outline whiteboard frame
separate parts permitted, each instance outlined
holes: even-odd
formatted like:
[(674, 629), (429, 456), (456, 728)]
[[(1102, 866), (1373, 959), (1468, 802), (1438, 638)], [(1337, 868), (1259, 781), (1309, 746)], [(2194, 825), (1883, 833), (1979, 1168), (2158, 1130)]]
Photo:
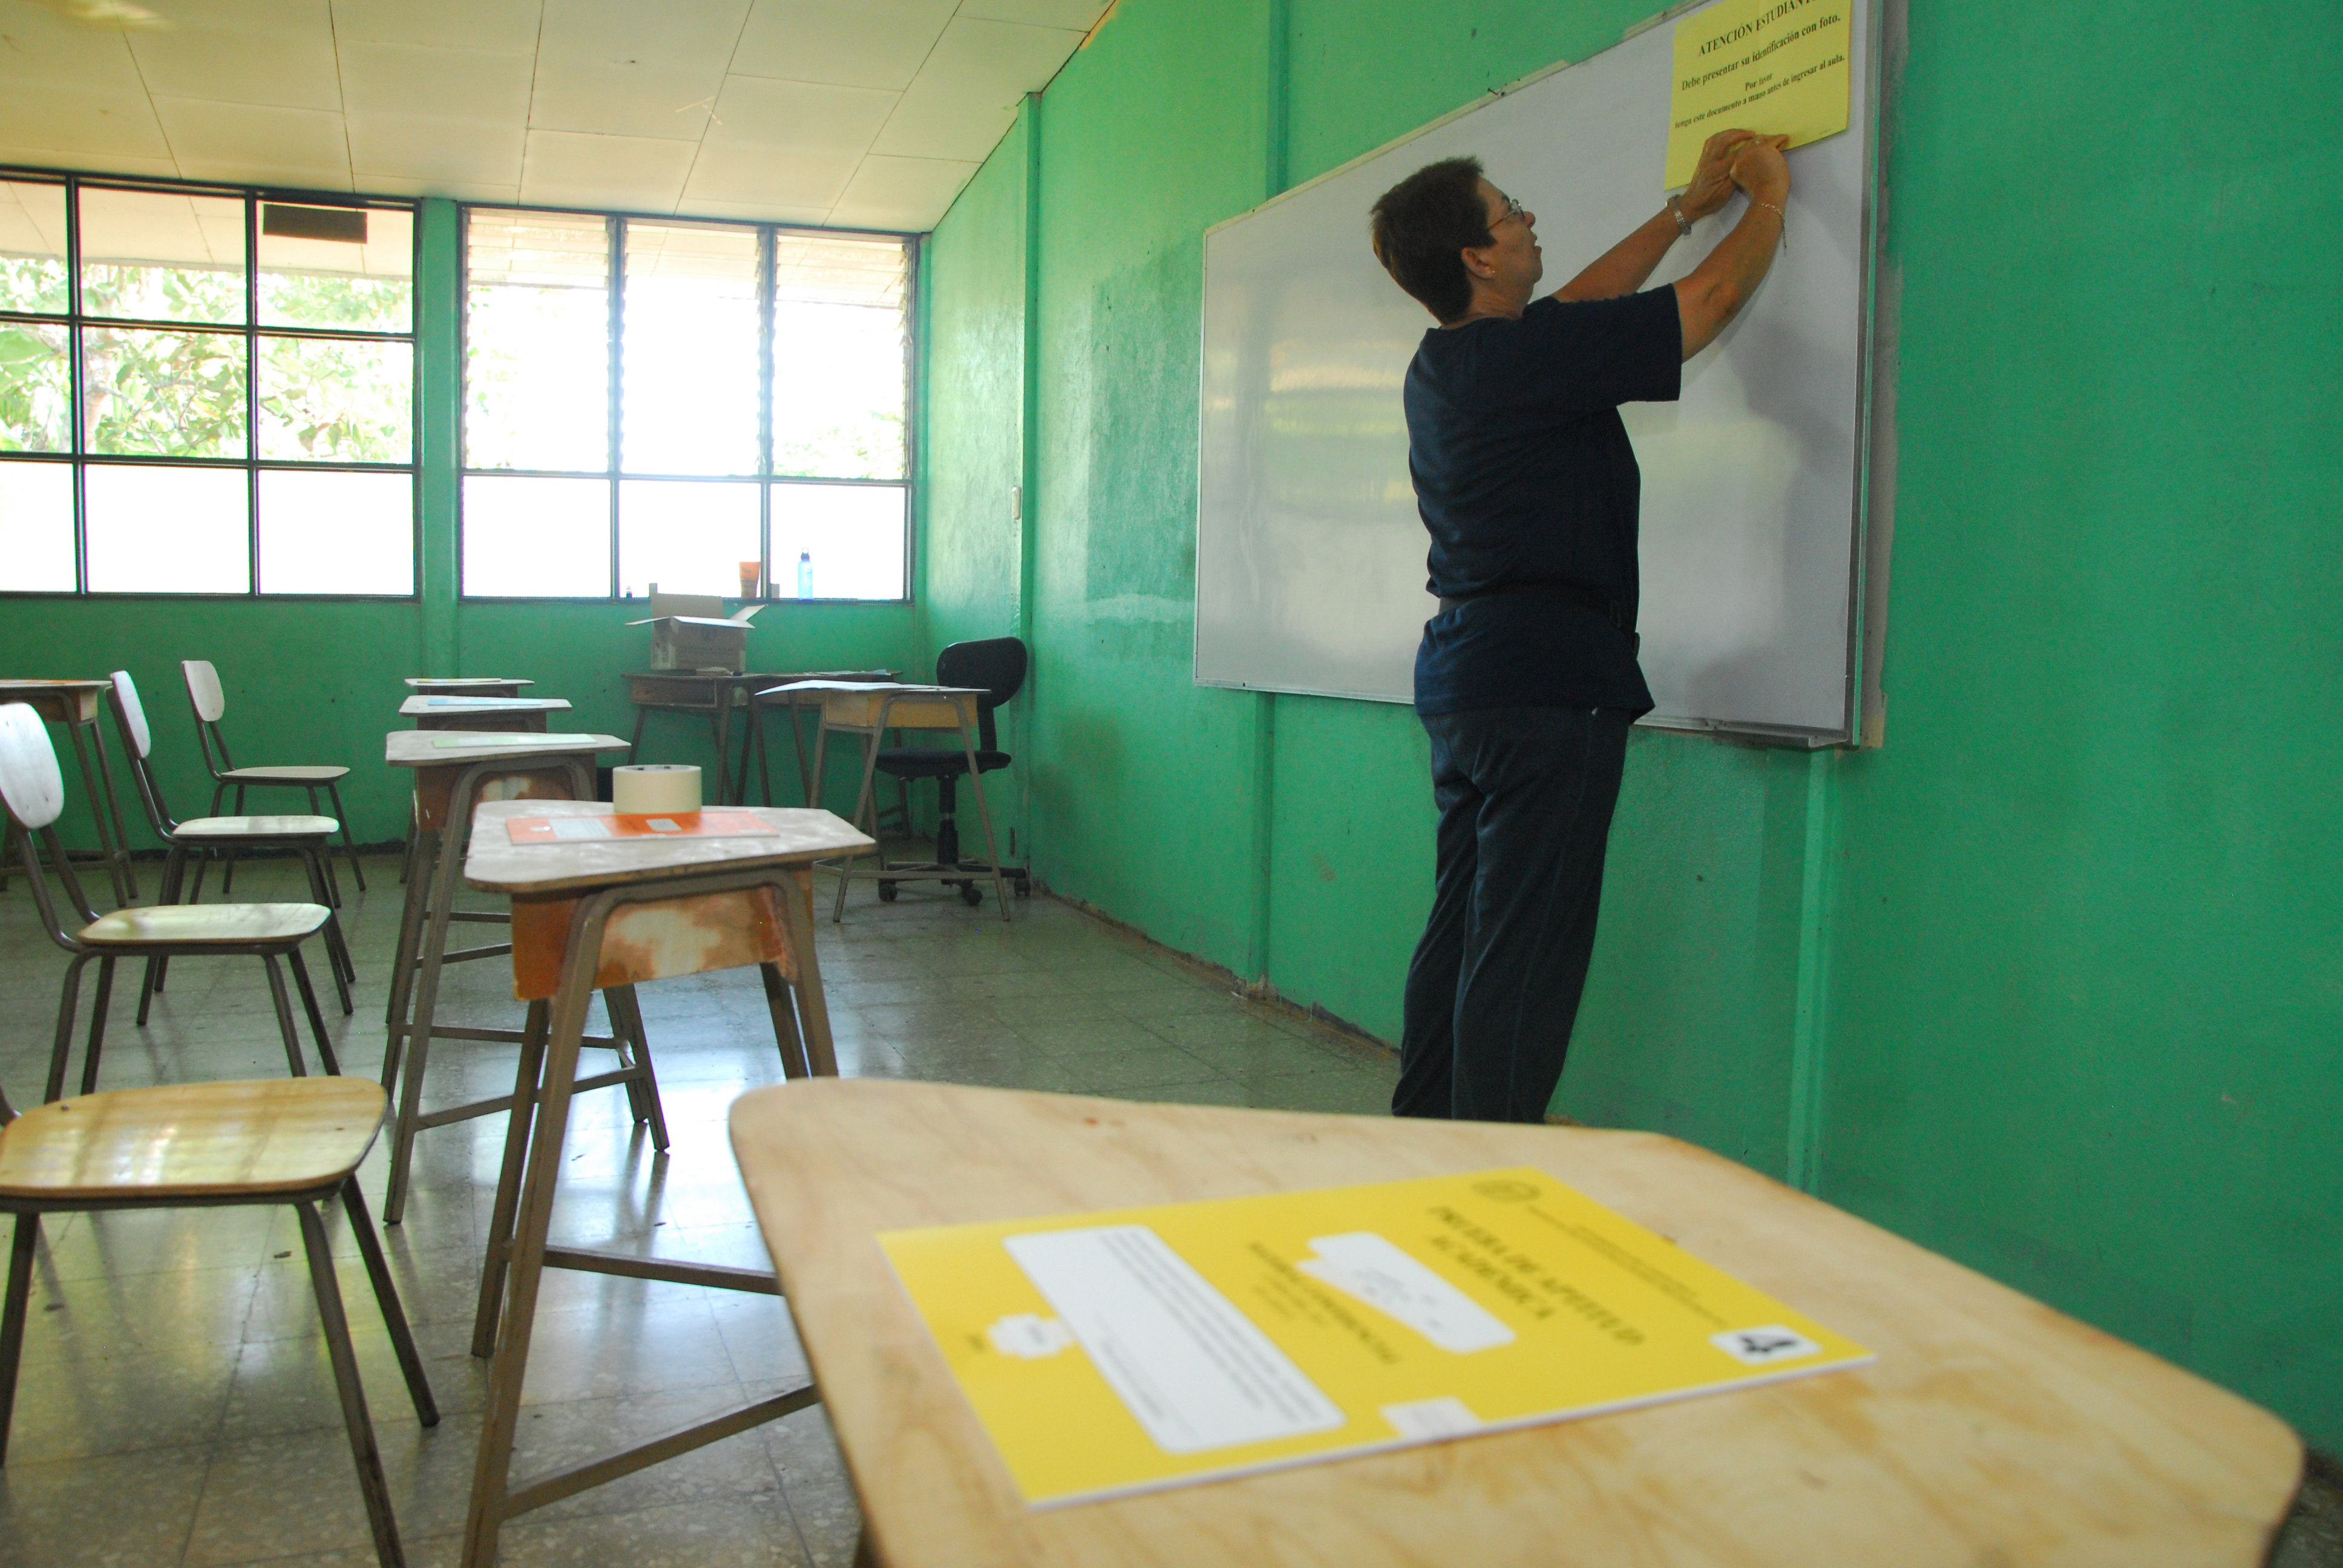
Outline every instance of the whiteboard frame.
[[(1893, 106), (1895, 77), (1885, 67), (1888, 55), (1905, 47), (1905, 0), (1853, 0), (1863, 6), (1869, 41), (1862, 84), (1865, 105), (1860, 243), (1862, 295), (1857, 319), (1857, 387), (1855, 425), (1846, 660), (1842, 724), (1827, 729), (1645, 716), (1636, 721), (1640, 728), (1745, 744), (1813, 749), (1883, 744), (1885, 700), (1880, 668), (1884, 653), (1887, 555), (1892, 538), (1896, 446), (1893, 418), (1875, 418), (1877, 402), (1894, 403), (1896, 336), (1894, 293), (1883, 311), (1880, 298), (1884, 241), (1884, 124)], [(1204, 229), (1203, 237), (1234, 226), (1554, 75), (1708, 5), (1712, 0), (1683, 0), (1626, 28), (1613, 45), (1580, 60), (1559, 59)], [(1201, 687), (1412, 706), (1412, 699), (1267, 682), (1208, 678), (1202, 673), (1201, 619), (1192, 619), (1192, 684)], [(1198, 373), (1199, 460), (1203, 450), (1204, 365), (1200, 356)], [(1199, 307), (1209, 288), (1210, 246), (1205, 246)], [(1197, 548), (1203, 554), (1202, 486), (1198, 492)]]

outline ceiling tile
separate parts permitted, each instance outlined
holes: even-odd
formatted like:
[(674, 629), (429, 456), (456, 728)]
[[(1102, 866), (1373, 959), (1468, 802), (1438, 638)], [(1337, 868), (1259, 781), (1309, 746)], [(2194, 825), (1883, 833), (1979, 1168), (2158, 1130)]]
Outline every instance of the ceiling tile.
[(663, 139), (697, 139), (703, 134), (722, 81), (721, 65), (682, 68), (656, 65), (539, 58), (528, 120), (530, 128)]
[(409, 179), (373, 175), (359, 175), (355, 186), (365, 195), (402, 197), (444, 196), (461, 201), (487, 205), (518, 205), (520, 199), (518, 185), (484, 185), (422, 179)]
[(958, 13), (962, 17), (994, 20), (1075, 30), (1087, 34), (1108, 7), (1103, 0), (964, 0)]
[(330, 0), (336, 36), (344, 46), (354, 41), (423, 45), (455, 45), (472, 49), (534, 54), (537, 48), (541, 10), (539, 0)]
[(180, 175), (176, 163), (169, 158), (136, 156), (120, 154), (92, 154), (55, 148), (43, 148), (0, 142), (0, 164), (137, 176), (176, 178)]
[(695, 199), (688, 194), (678, 212), (682, 216), (703, 218), (770, 222), (807, 226), (820, 226), (827, 219), (828, 206), (798, 207), (753, 202), (731, 202)]
[(528, 133), (522, 182), (523, 200), (554, 206), (606, 206), (620, 209), (661, 212), (673, 211), (697, 149), (694, 142), (533, 129)]
[(899, 94), (873, 89), (751, 77), (728, 77), (717, 104), (715, 120), (703, 138), (708, 146), (739, 146), (865, 152), (897, 105)]
[(124, 35), (117, 30), (77, 25), (55, 13), (28, 5), (13, 4), (0, 14), (0, 86), (35, 85), (55, 90), (73, 88), (113, 92), (144, 92), (144, 87)]
[(158, 96), (153, 101), (176, 157), (189, 177), (347, 188), (350, 172), (346, 133), (340, 115), (305, 109), (204, 101)]
[(170, 6), (171, 27), (126, 35), (146, 87), (154, 95), (336, 111), (341, 106), (331, 18), (325, 0), (203, 0), (202, 4), (179, 4)]
[(807, 150), (703, 146), (683, 192), (687, 206), (705, 200), (772, 203), (796, 207), (829, 206), (845, 189), (861, 158), (860, 150)]
[(521, 177), (526, 133), (517, 120), (509, 124), (478, 123), (413, 116), (353, 113), (347, 116), (350, 166), (361, 185), (378, 176), (440, 182), (517, 186)]
[(933, 228), (960, 190), (980, 166), (978, 162), (880, 156), (866, 158), (830, 215), (830, 226), (924, 232)]
[(757, 0), (730, 65), (731, 74), (900, 91), (909, 85), (952, 16), (955, 0)]
[(527, 55), (461, 49), (345, 41), (338, 50), (346, 113), (366, 112), (503, 124), (518, 133), (527, 121), (534, 62)]
[[(122, 156), (168, 160), (172, 155), (149, 101), (142, 93), (101, 94), (84, 89), (18, 86), (0, 91), (0, 143), (100, 158)], [(35, 161), (56, 163), (55, 157)]]
[(883, 155), (981, 161), (1011, 126), (1022, 94), (1044, 87), (1081, 40), (1081, 34), (1069, 30), (957, 18), (946, 31), (873, 147)]
[(547, 0), (537, 51), (541, 59), (662, 65), (722, 73), (729, 62), (748, 13), (749, 0), (693, 0), (689, 4), (644, 5), (639, 0)]

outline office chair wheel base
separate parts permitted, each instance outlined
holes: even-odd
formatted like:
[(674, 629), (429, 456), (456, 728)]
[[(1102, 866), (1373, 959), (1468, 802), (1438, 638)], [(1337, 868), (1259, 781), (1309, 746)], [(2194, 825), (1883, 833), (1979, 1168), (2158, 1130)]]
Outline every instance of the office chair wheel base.
[(983, 892), (974, 882), (962, 882), (958, 884), (961, 900), (970, 907), (980, 906), (983, 900)]
[(880, 901), (891, 903), (897, 900), (899, 894), (899, 887), (896, 881), (881, 879), (878, 885), (878, 894)]

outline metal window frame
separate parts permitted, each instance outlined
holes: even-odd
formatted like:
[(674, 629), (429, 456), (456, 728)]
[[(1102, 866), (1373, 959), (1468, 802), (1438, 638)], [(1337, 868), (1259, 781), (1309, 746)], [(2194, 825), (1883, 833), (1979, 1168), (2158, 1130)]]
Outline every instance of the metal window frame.
[[(621, 486), (629, 481), (755, 484), (759, 489), (759, 548), (766, 602), (909, 606), (916, 597), (915, 560), (920, 471), (918, 359), (920, 270), (924, 257), (920, 234), (901, 231), (820, 227), (777, 222), (499, 203), (459, 203), (458, 287), (458, 360), (463, 371), (458, 425), (458, 599), (470, 602), (524, 604), (621, 602)], [(468, 460), (470, 310), (469, 227), (474, 212), (598, 217), (605, 220), (609, 332), (605, 468), (598, 471), (472, 467)], [(625, 241), (627, 227), (634, 223), (756, 230), (759, 333), (757, 471), (751, 474), (682, 474), (628, 470), (623, 465)], [(903, 451), (901, 477), (890, 478), (834, 477), (777, 474), (772, 460), (773, 387), (781, 371), (773, 355), (777, 238), (782, 235), (893, 240), (900, 245), (904, 257), (902, 319)], [(475, 477), (598, 478), (608, 485), (608, 593), (603, 596), (475, 594), (462, 581), (465, 482)], [(818, 598), (802, 601), (780, 592), (774, 576), (771, 531), (773, 491), (782, 486), (862, 487), (900, 490), (904, 499), (902, 593), (893, 599)]]
[[(411, 277), (420, 275), (420, 203), (411, 199), (266, 186), (93, 174), (0, 163), (0, 181), (56, 186), (65, 201), (67, 297), (65, 314), (0, 310), (0, 321), (63, 327), (67, 337), (69, 440), (62, 453), (0, 453), (0, 463), (70, 464), (75, 586), (70, 589), (0, 589), (0, 599), (326, 600), (416, 601), (421, 593), (420, 376), (410, 378), (410, 455), (406, 463), (316, 461), (260, 457), (258, 370), (262, 338), (406, 343), (413, 363), (417, 337), (413, 305), (407, 332), (266, 325), (259, 320), (257, 245), (261, 206), (266, 203), (406, 212), (411, 216)], [(83, 308), (81, 193), (85, 188), (239, 199), (243, 203), (245, 319), (237, 324), (90, 316)], [(102, 591), (90, 588), (86, 474), (91, 466), (242, 469), (246, 472), (247, 588), (236, 593), (168, 593), (156, 590)], [(94, 328), (242, 335), (246, 377), (244, 455), (239, 458), (94, 453), (89, 447), (85, 391), (87, 367), (84, 335)], [(410, 589), (403, 594), (265, 593), (259, 537), (259, 474), (268, 470), (406, 474), (410, 481), (410, 560), (416, 564)]]

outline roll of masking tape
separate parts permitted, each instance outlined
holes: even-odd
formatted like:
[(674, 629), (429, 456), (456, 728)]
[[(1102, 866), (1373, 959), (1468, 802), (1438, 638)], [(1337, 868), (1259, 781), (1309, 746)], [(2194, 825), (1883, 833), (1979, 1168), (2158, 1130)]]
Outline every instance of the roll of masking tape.
[(613, 802), (618, 813), (628, 815), (668, 815), (698, 812), (701, 808), (701, 769), (689, 765), (639, 765), (617, 767), (613, 771)]

